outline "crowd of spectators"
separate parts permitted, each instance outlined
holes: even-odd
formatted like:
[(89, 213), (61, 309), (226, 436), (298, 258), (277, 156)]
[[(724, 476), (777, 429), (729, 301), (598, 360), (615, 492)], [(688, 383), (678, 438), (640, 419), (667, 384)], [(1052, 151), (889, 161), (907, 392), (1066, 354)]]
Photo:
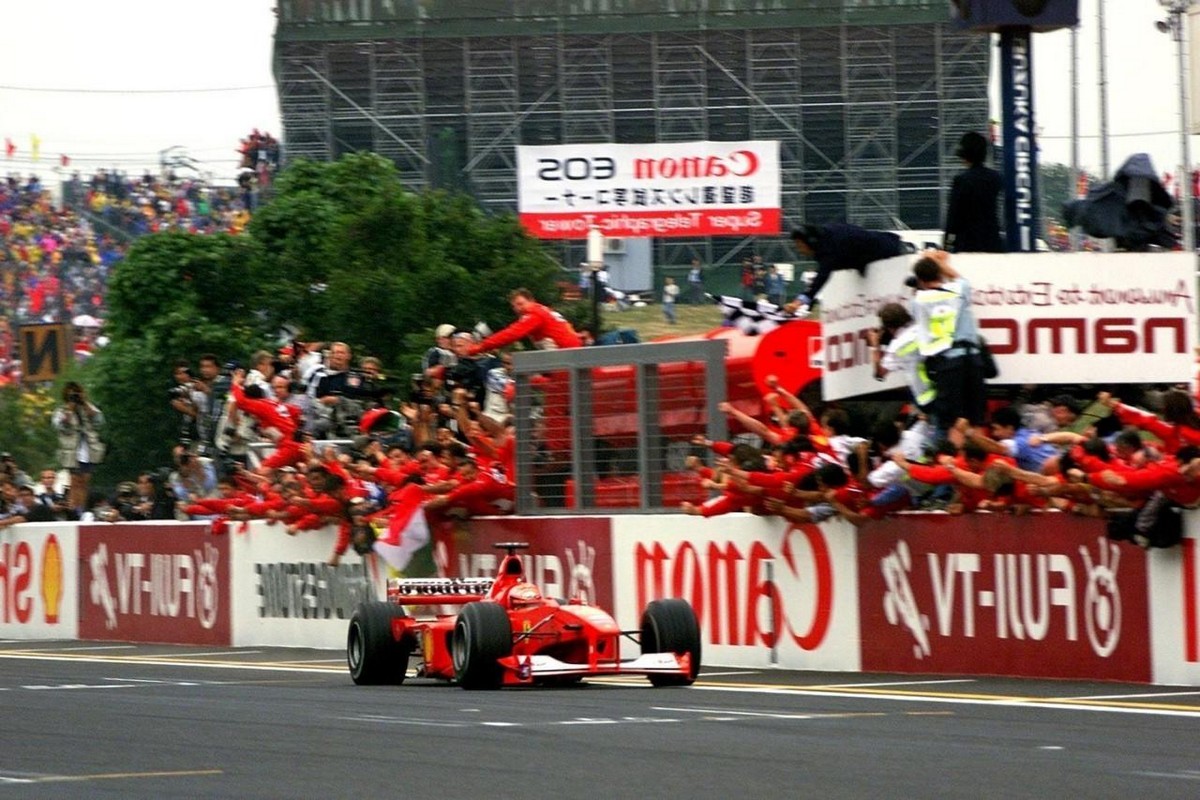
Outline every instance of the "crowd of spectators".
[(719, 494), (702, 504), (682, 503), (682, 512), (707, 517), (738, 511), (779, 515), (796, 522), (818, 522), (838, 515), (855, 524), (909, 510), (1024, 514), (1031, 511), (1064, 512), (1106, 518), (1110, 538), (1131, 541), (1143, 547), (1168, 547), (1178, 543), (1183, 528), (1179, 510), (1200, 506), (1200, 419), (1195, 410), (1195, 399), (1183, 388), (1147, 393), (1144, 404), (1159, 409), (1156, 413), (1124, 403), (1103, 391), (1090, 403), (1065, 393), (1040, 400), (996, 403), (986, 425), (975, 426), (960, 418), (942, 438), (915, 407), (909, 404), (895, 418), (882, 421), (869, 437), (853, 436), (847, 412), (833, 407), (818, 415), (770, 379), (775, 389), (763, 399), (771, 414), (765, 423), (724, 404), (734, 426), (758, 438), (719, 442), (696, 440), (716, 453), (715, 467), (693, 456), (687, 466), (700, 474), (703, 486)]

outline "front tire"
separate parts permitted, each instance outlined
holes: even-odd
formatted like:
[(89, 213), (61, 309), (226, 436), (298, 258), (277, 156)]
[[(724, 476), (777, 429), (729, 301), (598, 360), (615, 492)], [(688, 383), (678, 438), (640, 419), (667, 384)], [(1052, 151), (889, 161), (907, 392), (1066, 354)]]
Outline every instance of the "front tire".
[(472, 690), (500, 688), (503, 678), (503, 670), (498, 661), (511, 653), (513, 644), (511, 624), (506, 609), (493, 602), (473, 602), (464, 606), (456, 621), (451, 644), (451, 652), (456, 682), (465, 689)]
[(655, 687), (689, 685), (695, 681), (700, 669), (701, 643), (699, 623), (690, 604), (681, 599), (664, 599), (649, 602), (642, 615), (640, 629), (640, 640), (643, 653), (673, 653), (677, 655), (686, 654), (690, 656), (690, 669), (687, 675), (650, 674), (648, 679)]
[(365, 602), (358, 606), (351, 618), (347, 638), (347, 664), (354, 683), (360, 685), (399, 685), (404, 681), (413, 644), (406, 638), (398, 642), (392, 635), (392, 619), (406, 615), (402, 607), (388, 602)]

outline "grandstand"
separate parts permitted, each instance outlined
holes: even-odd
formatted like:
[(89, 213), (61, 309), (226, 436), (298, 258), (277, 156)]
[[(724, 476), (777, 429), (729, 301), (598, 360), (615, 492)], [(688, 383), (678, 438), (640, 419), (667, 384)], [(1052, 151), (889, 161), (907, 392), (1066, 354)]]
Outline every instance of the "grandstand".
[[(490, 210), (516, 210), (515, 148), (518, 144), (773, 139), (781, 141), (784, 222), (844, 220), (877, 229), (940, 228), (950, 177), (961, 167), (952, 152), (961, 132), (988, 127), (989, 38), (952, 30), (945, 0), (343, 0), (280, 0), (274, 59), (284, 131), (283, 158), (333, 159), (349, 151), (373, 150), (395, 161), (407, 186), (465, 189)], [(654, 260), (659, 265), (683, 265), (695, 255), (714, 265), (740, 256), (748, 241), (725, 238), (700, 240), (659, 239)], [(785, 240), (755, 245), (768, 260), (791, 260)], [(576, 263), (584, 257), (582, 242), (563, 244), (563, 263)]]

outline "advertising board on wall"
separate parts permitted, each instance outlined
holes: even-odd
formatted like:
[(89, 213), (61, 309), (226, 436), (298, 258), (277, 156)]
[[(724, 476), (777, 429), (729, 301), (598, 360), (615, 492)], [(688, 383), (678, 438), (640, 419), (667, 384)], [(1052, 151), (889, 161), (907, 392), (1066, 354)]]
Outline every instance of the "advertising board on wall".
[(228, 537), (210, 535), (207, 523), (167, 523), (117, 526), (111, 525), (79, 525), (80, 600), (79, 637), (83, 639), (221, 645), (231, 644), (230, 574)]
[(680, 597), (690, 602), (700, 621), (705, 662), (731, 665), (856, 671), (859, 667), (858, 624), (853, 528), (841, 520), (821, 525), (784, 525), (781, 520), (740, 514), (708, 519), (682, 516), (623, 516), (613, 518), (615, 616), (622, 628), (636, 627), (646, 602), (665, 597)]
[(584, 239), (593, 225), (608, 237), (679, 237), (772, 235), (780, 233), (781, 183), (778, 141), (693, 142), (621, 144), (601, 143), (517, 147), (518, 209), (521, 223), (532, 236), (541, 239)]
[(32, 523), (6, 528), (0, 531), (0, 636), (21, 639), (78, 639), (77, 588), (78, 555), (76, 527), (74, 523)]
[(333, 526), (289, 536), (281, 525), (270, 525), (263, 521), (252, 521), (245, 533), (231, 534), (231, 559), (232, 601), (235, 611), (232, 642), (236, 645), (295, 646), (321, 648), (344, 648), (349, 619), (360, 602), (384, 598), (387, 568), (380, 558), (365, 559), (350, 549), (335, 566), (329, 562), (337, 532)]
[[(952, 266), (971, 283), (974, 314), (999, 366), (1000, 374), (992, 383), (1013, 384), (1086, 382), (1093, 383), (1175, 383), (1190, 380), (1194, 365), (1193, 344), (1197, 339), (1197, 309), (1193, 259), (1183, 253), (1041, 253), (1022, 256), (971, 253), (952, 256)], [(823, 394), (827, 401), (905, 386), (901, 375), (892, 375), (882, 384), (874, 379), (867, 333), (878, 326), (878, 309), (887, 302), (908, 303), (912, 292), (903, 283), (911, 273), (912, 255), (871, 264), (864, 278), (849, 270), (836, 271), (822, 293), (821, 316), (825, 346)]]
[(494, 577), (504, 551), (494, 545), (509, 542), (525, 542), (530, 547), (519, 552), (523, 559), (527, 580), (539, 587), (545, 597), (562, 600), (580, 597), (607, 610), (613, 607), (613, 582), (611, 544), (611, 519), (606, 517), (546, 517), (536, 518), (501, 517), (471, 520), (470, 535), (457, 542), (453, 549), (442, 548), (434, 555), (441, 573), (448, 577)]
[(859, 538), (859, 590), (863, 669), (867, 671), (1010, 675), (1145, 682), (1151, 679), (1146, 552), (1108, 540), (1097, 520), (1054, 514), (1027, 517), (1019, 527), (1008, 516), (974, 515), (958, 516), (906, 515), (904, 525), (878, 523), (864, 529)]
[(1149, 577), (1153, 625), (1151, 629), (1154, 669), (1153, 682), (1165, 684), (1200, 685), (1200, 512), (1190, 511), (1185, 514), (1184, 537), (1178, 547), (1155, 551), (1150, 554)]

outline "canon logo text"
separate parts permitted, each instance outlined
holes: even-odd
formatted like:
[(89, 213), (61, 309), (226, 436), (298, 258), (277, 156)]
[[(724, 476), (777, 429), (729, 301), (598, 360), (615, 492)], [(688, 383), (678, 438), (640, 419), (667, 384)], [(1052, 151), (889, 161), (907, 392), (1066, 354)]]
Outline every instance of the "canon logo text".
[(754, 152), (747, 150), (738, 150), (726, 156), (707, 156), (652, 158), (634, 158), (634, 178), (640, 180), (745, 177), (755, 174), (759, 167), (759, 158)]

